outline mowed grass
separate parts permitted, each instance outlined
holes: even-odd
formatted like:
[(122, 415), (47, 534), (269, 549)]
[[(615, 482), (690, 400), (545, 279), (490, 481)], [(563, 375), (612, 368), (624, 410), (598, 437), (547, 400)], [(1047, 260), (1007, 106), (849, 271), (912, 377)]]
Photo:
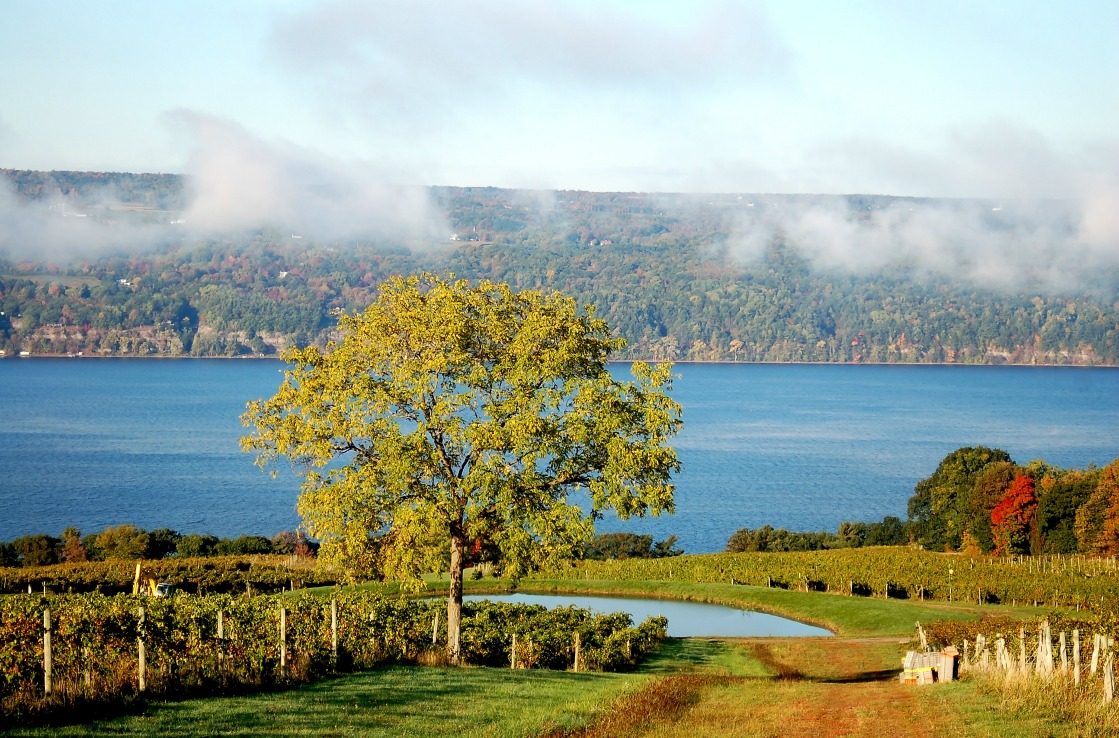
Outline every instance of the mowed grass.
[(185, 736), (531, 736), (586, 724), (614, 700), (648, 680), (648, 676), (470, 668), (420, 667), (400, 666), (340, 677), (286, 691), (243, 696), (151, 703), (143, 713), (86, 724), (25, 729), (2, 734), (14, 736), (159, 736), (166, 738)]

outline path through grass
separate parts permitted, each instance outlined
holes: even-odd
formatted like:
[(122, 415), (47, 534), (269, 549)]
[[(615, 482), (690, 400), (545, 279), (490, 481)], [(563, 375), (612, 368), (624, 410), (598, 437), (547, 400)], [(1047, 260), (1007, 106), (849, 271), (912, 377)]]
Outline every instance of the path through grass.
[[(1052, 720), (1011, 715), (999, 709), (996, 699), (979, 693), (972, 682), (916, 688), (903, 686), (896, 680), (902, 646), (894, 639), (747, 639), (722, 643), (715, 652), (721, 662), (740, 665), (723, 678), (697, 685), (686, 706), (662, 720), (646, 720), (628, 724), (624, 715), (633, 702), (639, 715), (645, 708), (630, 695), (619, 699), (608, 720), (576, 733), (582, 738), (682, 738), (710, 737), (783, 738), (829, 738), (836, 736), (878, 738), (885, 735), (1008, 738), (1075, 735), (1075, 728)], [(700, 672), (710, 671), (710, 662), (695, 664)], [(676, 661), (679, 668), (688, 669), (687, 658)], [(729, 648), (741, 651), (736, 655), (725, 653)]]

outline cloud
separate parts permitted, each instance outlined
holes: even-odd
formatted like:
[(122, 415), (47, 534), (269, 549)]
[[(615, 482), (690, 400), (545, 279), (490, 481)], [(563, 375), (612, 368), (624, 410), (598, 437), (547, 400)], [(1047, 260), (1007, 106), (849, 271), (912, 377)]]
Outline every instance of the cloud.
[(538, 105), (542, 96), (552, 104), (582, 106), (597, 94), (643, 97), (678, 105), (694, 91), (749, 84), (787, 70), (791, 58), (760, 5), (726, 1), (695, 3), (671, 18), (615, 3), (545, 3), (499, 0), (436, 0), (420, 3), (337, 0), (318, 4), (288, 17), (274, 28), (272, 47), (290, 73), (310, 80), (332, 105), (331, 112), (342, 106), (381, 126), (398, 117), (423, 128), (450, 128), (467, 110), (507, 120), (525, 106)]
[(110, 252), (134, 252), (181, 243), (184, 239), (239, 234), (266, 226), (325, 241), (361, 238), (383, 239), (418, 246), (445, 240), (450, 230), (431, 202), (428, 189), (391, 183), (374, 166), (343, 162), (303, 147), (261, 140), (236, 123), (194, 112), (180, 110), (167, 117), (184, 134), (192, 150), (186, 178), (186, 200), (182, 213), (145, 212), (125, 207), (111, 186), (85, 189), (79, 198), (64, 198), (60, 192), (34, 201), (17, 196), (7, 178), (0, 178), (0, 253), (19, 258), (62, 260), (93, 257)]
[(1119, 213), (1119, 191), (1095, 193), (1097, 199), (1080, 201), (1026, 200), (998, 201), (894, 199), (887, 206), (858, 209), (846, 197), (819, 198), (812, 202), (788, 201), (778, 206), (762, 202), (756, 215), (741, 220), (736, 234), (727, 245), (730, 253), (741, 260), (754, 261), (774, 242), (788, 243), (819, 270), (862, 274), (901, 269), (916, 278), (936, 277), (1003, 291), (1081, 292), (1087, 289), (1115, 290), (1119, 258)]
[(288, 143), (263, 141), (236, 123), (191, 111), (178, 111), (169, 118), (186, 129), (195, 146), (187, 168), (191, 201), (184, 214), (187, 227), (195, 233), (231, 232), (270, 226), (326, 240), (367, 237), (404, 239), (446, 237), (447, 229), (431, 203), (426, 189), (387, 182), (375, 167), (338, 160), (315, 151)]
[(1024, 199), (1071, 199), (1098, 185), (1100, 179), (1115, 179), (1119, 144), (1114, 140), (1064, 147), (1029, 127), (995, 119), (976, 126), (946, 128), (923, 149), (914, 143), (904, 145), (871, 137), (821, 140), (808, 149), (808, 157), (820, 163), (820, 169), (834, 174), (830, 179), (822, 182), (818, 191), (877, 193), (896, 193), (913, 196)]
[(847, 140), (816, 152), (834, 170), (844, 169), (879, 185), (863, 192), (963, 192), (982, 199), (895, 199), (886, 207), (857, 210), (846, 197), (822, 197), (809, 201), (768, 201), (742, 218), (728, 247), (740, 260), (755, 260), (777, 239), (794, 247), (819, 269), (864, 273), (899, 267), (918, 277), (937, 276), (1006, 291), (1027, 289), (1061, 293), (1098, 289), (1111, 293), (1119, 287), (1119, 144), (1109, 141), (1065, 151), (1029, 128), (996, 121), (973, 128), (948, 131), (937, 154), (868, 139)]
[(121, 204), (108, 189), (89, 193), (78, 203), (66, 200), (59, 193), (41, 200), (29, 201), (19, 197), (7, 177), (0, 177), (0, 256), (62, 262), (78, 258), (92, 258), (111, 252), (128, 252), (156, 247), (178, 238), (167, 223), (125, 221), (126, 216), (114, 207)]

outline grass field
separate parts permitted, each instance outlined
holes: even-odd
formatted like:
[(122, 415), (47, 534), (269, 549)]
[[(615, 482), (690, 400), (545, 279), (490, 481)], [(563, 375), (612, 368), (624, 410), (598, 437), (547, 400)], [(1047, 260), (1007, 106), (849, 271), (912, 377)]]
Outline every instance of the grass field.
[(359, 736), (611, 736), (653, 737), (742, 736), (878, 736), (889, 734), (916, 736), (1074, 736), (1076, 728), (1053, 720), (1018, 716), (1001, 711), (997, 699), (980, 693), (973, 682), (922, 688), (900, 686), (895, 678), (900, 652), (896, 639), (804, 639), (672, 640), (636, 674), (623, 675), (471, 668), (394, 667), (329, 680), (288, 691), (257, 695), (150, 704), (143, 713), (85, 724), (13, 732), (4, 735), (49, 736)]
[[(19, 730), (2, 735), (55, 736), (192, 736), (196, 735), (383, 736), (744, 736), (878, 736), (886, 734), (917, 736), (1088, 736), (1054, 718), (1020, 715), (1002, 707), (998, 697), (985, 694), (974, 681), (920, 688), (901, 686), (895, 677), (916, 619), (975, 618), (987, 613), (1031, 615), (1034, 609), (857, 598), (754, 587), (670, 582), (610, 582), (550, 580), (521, 583), (521, 591), (655, 596), (730, 604), (764, 610), (832, 628), (839, 638), (672, 640), (633, 674), (593, 674), (477, 668), (392, 667), (332, 679), (286, 691), (175, 702), (151, 702), (139, 713), (90, 723)], [(509, 583), (493, 579), (468, 582), (470, 591), (508, 591)], [(441, 582), (433, 581), (429, 592), (438, 593)]]

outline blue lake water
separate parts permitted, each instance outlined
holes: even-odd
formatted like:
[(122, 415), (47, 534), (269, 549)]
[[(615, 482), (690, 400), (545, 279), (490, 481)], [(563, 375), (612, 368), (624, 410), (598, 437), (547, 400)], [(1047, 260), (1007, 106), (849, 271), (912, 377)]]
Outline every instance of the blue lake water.
[(635, 624), (639, 624), (649, 617), (662, 616), (668, 618), (668, 636), (677, 638), (696, 637), (781, 637), (832, 636), (828, 630), (785, 618), (763, 613), (704, 603), (649, 599), (569, 595), (543, 595), (517, 593), (504, 595), (464, 595), (464, 601), (490, 601), (542, 605), (550, 609), (563, 606), (574, 606), (602, 614), (625, 612), (630, 614)]
[[(769, 524), (796, 530), (834, 530), (842, 520), (878, 520), (887, 514), (905, 518), (906, 503), (917, 481), (930, 475), (944, 456), (962, 445), (1003, 447), (1020, 464), (1038, 458), (1065, 467), (1105, 465), (1119, 456), (1119, 369), (996, 367), (679, 364), (673, 394), (684, 407), (684, 427), (675, 444), (684, 467), (677, 479), (676, 515), (623, 522), (607, 516), (598, 529), (650, 533), (659, 539), (675, 533), (686, 552), (720, 551), (735, 529)], [(73, 524), (88, 533), (123, 522), (224, 536), (273, 533), (296, 527), (297, 478), (285, 472), (273, 480), (239, 450), (240, 416), (248, 400), (272, 396), (282, 379), (280, 361), (12, 359), (0, 361), (0, 541), (39, 531), (54, 534)]]

